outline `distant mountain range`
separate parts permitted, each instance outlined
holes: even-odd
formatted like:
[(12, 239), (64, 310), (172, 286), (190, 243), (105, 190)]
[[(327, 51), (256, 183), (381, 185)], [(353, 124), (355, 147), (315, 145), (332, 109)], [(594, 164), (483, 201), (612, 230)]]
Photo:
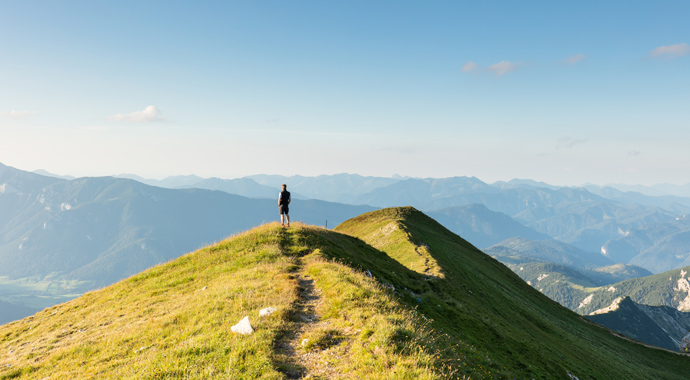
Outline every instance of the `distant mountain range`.
[[(278, 218), (276, 190), (274, 199), (254, 199), (217, 191), (198, 189), (169, 189), (151, 186), (128, 179), (105, 177), (67, 180), (30, 173), (2, 165), (0, 169), (0, 282), (26, 278), (27, 294), (37, 295), (29, 301), (20, 297), (0, 294), (0, 301), (31, 305), (39, 297), (51, 294), (48, 290), (36, 293), (38, 282), (42, 287), (75, 294), (106, 285), (228, 236)], [(293, 219), (316, 225), (336, 225), (347, 218), (375, 209), (368, 206), (353, 206), (317, 200), (294, 199), (293, 203)], [(70, 286), (55, 286), (69, 281)]]
[(671, 268), (675, 268), (690, 265), (690, 250), (688, 246), (690, 239), (690, 218), (685, 214), (667, 222), (651, 224), (625, 232), (620, 238), (606, 243), (602, 248), (602, 253), (616, 261), (629, 263), (645, 267), (654, 272), (659, 272)]
[[(656, 187), (636, 187), (621, 185), (598, 186), (589, 184), (581, 188), (565, 188), (525, 179), (517, 179), (487, 184), (474, 177), (455, 177), (438, 179), (365, 177), (354, 174), (339, 174), (312, 177), (269, 175), (256, 175), (238, 179), (201, 178), (194, 176), (169, 177), (163, 180), (148, 180), (132, 175), (123, 175), (151, 185), (172, 188), (198, 188), (222, 191), (251, 198), (275, 198), (275, 194), (281, 183), (287, 183), (295, 199), (316, 199), (358, 205), (368, 205), (376, 208), (411, 205), (432, 215), (453, 231), (464, 236), (480, 248), (487, 248), (509, 238), (518, 237), (529, 240), (543, 240), (554, 239), (588, 252), (601, 253), (617, 263), (629, 263), (644, 267), (657, 273), (690, 264), (690, 254), (683, 249), (690, 241), (690, 225), (674, 222), (690, 213), (690, 186), (661, 185)], [(654, 235), (643, 238), (635, 237), (656, 230)]]
[(649, 196), (663, 196), (690, 197), (690, 183), (685, 185), (667, 184), (659, 184), (651, 186), (620, 184), (608, 184), (603, 186), (592, 184), (586, 184), (582, 186), (589, 189), (606, 188), (610, 188), (627, 193), (638, 193)]
[(427, 212), (427, 214), (454, 232), (472, 243), (477, 247), (482, 249), (516, 237), (533, 240), (552, 240), (552, 238), (523, 225), (503, 213), (492, 211), (482, 204), (471, 204), (467, 205), (451, 207)]
[[(637, 291), (623, 282), (689, 265), (690, 223), (684, 213), (690, 202), (678, 186), (673, 194), (646, 194), (613, 187), (564, 188), (530, 180), (516, 180), (487, 184), (474, 177), (458, 177), (437, 179), (365, 177), (353, 174), (341, 174), (318, 177), (259, 175), (236, 179), (203, 178), (192, 175), (151, 180), (132, 175), (95, 178), (78, 178), (25, 172), (0, 164), (0, 300), (30, 309), (45, 306), (39, 302), (57, 301), (95, 287), (100, 287), (224, 237), (276, 218), (276, 202), (279, 185), (286, 182), (294, 198), (293, 218), (312, 224), (333, 226), (355, 215), (381, 207), (410, 205), (422, 210), (448, 228), (509, 266), (524, 279), (553, 299), (582, 314), (609, 306), (615, 299), (629, 295), (634, 302), (683, 308), (679, 299), (661, 301), (664, 292), (680, 298), (682, 292), (668, 291), (669, 282), (647, 281)], [(26, 283), (26, 297), (3, 295), (3, 280), (16, 288), (17, 278)], [(610, 287), (626, 290), (614, 294)]]
[(530, 262), (541, 262), (558, 264), (578, 268), (594, 268), (612, 265), (614, 261), (600, 254), (584, 251), (571, 245), (554, 240), (541, 240), (537, 241), (525, 239), (521, 238), (511, 238), (503, 241), (484, 250), (488, 254), (493, 256), (503, 262), (515, 263)]

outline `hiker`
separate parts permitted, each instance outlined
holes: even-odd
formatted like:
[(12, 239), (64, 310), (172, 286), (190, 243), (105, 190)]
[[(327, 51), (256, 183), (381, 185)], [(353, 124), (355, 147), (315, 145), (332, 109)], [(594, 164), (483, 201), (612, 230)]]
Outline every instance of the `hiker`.
[(286, 184), (282, 184), (282, 190), (279, 194), (278, 200), (280, 217), (281, 221), (281, 225), (284, 227), (285, 226), (284, 219), (285, 217), (287, 220), (287, 226), (290, 226), (289, 208), (288, 206), (291, 201), (290, 192), (286, 190)]

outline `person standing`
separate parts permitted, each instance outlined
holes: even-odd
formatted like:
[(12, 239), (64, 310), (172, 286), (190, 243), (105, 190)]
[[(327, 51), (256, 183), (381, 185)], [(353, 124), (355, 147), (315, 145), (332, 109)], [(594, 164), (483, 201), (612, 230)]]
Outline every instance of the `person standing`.
[(289, 204), (291, 201), (290, 192), (286, 188), (286, 184), (282, 184), (282, 190), (279, 194), (278, 202), (279, 208), (280, 217), (282, 226), (285, 226), (285, 217), (287, 220), (287, 226), (290, 226), (289, 208)]

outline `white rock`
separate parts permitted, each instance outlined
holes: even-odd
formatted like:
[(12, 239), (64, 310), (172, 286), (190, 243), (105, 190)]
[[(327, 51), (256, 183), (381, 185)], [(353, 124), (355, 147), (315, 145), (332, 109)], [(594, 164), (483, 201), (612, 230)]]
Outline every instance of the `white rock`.
[(259, 313), (259, 317), (260, 315), (261, 317), (269, 315), (277, 311), (277, 308), (272, 307), (268, 307), (268, 308), (261, 309)]
[(246, 335), (251, 334), (255, 331), (254, 330), (251, 325), (248, 316), (246, 316), (237, 324), (231, 327), (231, 331), (237, 333)]
[(301, 346), (303, 346), (303, 347), (307, 345), (309, 340), (310, 339), (303, 339), (302, 343), (301, 341)]
[(682, 340), (680, 347), (680, 351), (683, 352), (690, 352), (690, 331)]

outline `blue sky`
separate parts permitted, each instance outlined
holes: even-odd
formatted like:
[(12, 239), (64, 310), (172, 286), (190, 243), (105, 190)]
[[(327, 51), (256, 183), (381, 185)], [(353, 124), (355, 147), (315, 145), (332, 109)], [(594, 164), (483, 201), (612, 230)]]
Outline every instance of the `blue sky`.
[(131, 173), (152, 178), (186, 174), (232, 178), (253, 174), (314, 175), (346, 172), (380, 176), (403, 175), (419, 177), (475, 176), (487, 182), (523, 177), (560, 185), (623, 183), (633, 184), (690, 183), (690, 1), (506, 1), (484, 2), (456, 1), (231, 1), (227, 2), (155, 1), (0, 1), (0, 162), (26, 170), (44, 169), (61, 175), (92, 176)]

